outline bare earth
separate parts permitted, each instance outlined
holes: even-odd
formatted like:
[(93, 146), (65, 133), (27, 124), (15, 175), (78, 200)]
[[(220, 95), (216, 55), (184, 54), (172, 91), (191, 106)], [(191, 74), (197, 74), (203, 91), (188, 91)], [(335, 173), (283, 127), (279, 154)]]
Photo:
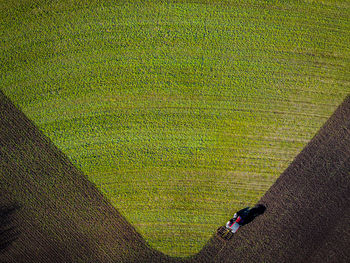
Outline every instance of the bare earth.
[[(0, 262), (187, 262), (350, 262), (350, 212), (348, 204), (350, 203), (350, 96), (348, 96), (322, 128), (262, 198), (260, 202), (267, 206), (266, 212), (251, 223), (241, 228), (230, 241), (223, 241), (214, 235), (200, 253), (190, 258), (184, 259), (170, 258), (148, 247), (144, 240), (78, 169), (74, 167), (65, 155), (46, 138), (24, 114), (20, 111), (0, 92), (0, 220)], [(5, 208), (19, 206), (9, 214)]]

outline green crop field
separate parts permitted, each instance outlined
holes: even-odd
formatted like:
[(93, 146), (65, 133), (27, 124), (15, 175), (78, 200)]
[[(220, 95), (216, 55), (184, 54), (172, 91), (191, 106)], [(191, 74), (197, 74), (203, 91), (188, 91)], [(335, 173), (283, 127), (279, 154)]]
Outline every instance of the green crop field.
[(0, 88), (105, 194), (113, 204), (144, 237), (151, 246), (169, 255), (188, 256), (198, 252), (220, 225), (224, 224), (237, 209), (256, 203), (329, 117), (350, 91), (350, 1), (344, 1), (130, 1), (31, 1), (8, 1), (0, 0), (0, 53)]

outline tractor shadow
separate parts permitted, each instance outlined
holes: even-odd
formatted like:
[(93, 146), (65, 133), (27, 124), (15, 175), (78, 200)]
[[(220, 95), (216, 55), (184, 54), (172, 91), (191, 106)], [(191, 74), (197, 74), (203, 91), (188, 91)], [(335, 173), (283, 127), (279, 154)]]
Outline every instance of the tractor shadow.
[(249, 212), (247, 216), (244, 220), (244, 224), (247, 224), (251, 222), (257, 217), (263, 214), (266, 210), (266, 206), (262, 204), (258, 204), (249, 210)]

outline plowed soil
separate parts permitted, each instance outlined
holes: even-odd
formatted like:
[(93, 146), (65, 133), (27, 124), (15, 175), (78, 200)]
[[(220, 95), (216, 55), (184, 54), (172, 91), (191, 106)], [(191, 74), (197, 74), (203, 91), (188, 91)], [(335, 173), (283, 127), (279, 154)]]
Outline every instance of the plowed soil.
[(167, 255), (183, 257), (196, 255), (211, 237), (213, 232), (241, 207), (255, 205), (317, 132), (349, 93), (350, 73), (350, 0), (177, 0), (173, 1), (47, 0), (9, 0), (0, 5), (0, 88), (10, 99), (98, 188), (111, 203), (152, 247)]
[[(181, 260), (168, 257), (150, 248), (135, 230), (88, 180), (86, 176), (73, 166), (65, 155), (60, 151), (0, 92), (0, 169), (1, 173), (0, 188), (0, 206), (5, 207), (16, 203), (20, 206), (11, 217), (10, 225), (15, 229), (16, 238), (8, 239), (12, 243), (0, 250), (0, 262), (175, 262)], [(350, 178), (350, 95), (263, 197), (260, 202), (267, 206), (266, 212), (251, 223), (245, 226), (228, 242), (222, 241), (214, 235), (200, 253), (193, 257), (182, 260), (192, 262), (321, 262), (349, 262), (350, 258), (349, 246), (350, 242), (349, 220)]]
[(350, 96), (348, 96), (317, 134), (282, 174), (275, 183), (263, 197), (260, 202), (268, 207), (265, 213), (250, 224), (241, 228), (239, 232), (228, 242), (222, 242), (215, 236), (202, 251), (193, 260), (197, 262), (350, 262), (350, 222), (349, 218), (350, 184)]
[(6, 224), (4, 229), (14, 228), (13, 236), (8, 236), (9, 230), (3, 235), (5, 243), (15, 238), (11, 245), (0, 251), (0, 262), (112, 262), (142, 262), (162, 259), (170, 260), (156, 251), (148, 248), (145, 242), (135, 230), (104, 197), (87, 178), (84, 174), (74, 167), (70, 162), (33, 124), (27, 117), (23, 114), (0, 92), (0, 169), (1, 173), (0, 188), (0, 207), (10, 207), (14, 204), (19, 204), (21, 208), (11, 215), (11, 222)]

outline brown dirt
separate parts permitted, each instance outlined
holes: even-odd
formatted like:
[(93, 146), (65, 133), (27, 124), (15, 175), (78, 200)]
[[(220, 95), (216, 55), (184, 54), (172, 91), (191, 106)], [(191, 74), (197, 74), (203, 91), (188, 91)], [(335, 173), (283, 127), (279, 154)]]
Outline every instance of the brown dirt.
[(13, 213), (11, 220), (11, 225), (16, 227), (17, 239), (13, 240), (14, 235), (1, 235), (0, 239), (4, 237), (4, 245), (8, 241), (13, 241), (10, 246), (5, 246), (0, 252), (0, 262), (112, 262), (132, 262), (159, 261), (170, 262), (169, 258), (154, 250), (150, 249), (142, 238), (135, 230), (104, 197), (87, 178), (84, 174), (74, 167), (65, 155), (54, 146), (47, 137), (42, 134), (29, 119), (12, 104), (0, 90), (0, 207), (8, 207), (16, 203), (22, 207)]
[[(15, 226), (17, 236), (6, 235), (4, 240), (8, 241), (0, 252), (0, 262), (179, 262), (180, 259), (168, 257), (148, 247), (144, 240), (79, 170), (75, 168), (64, 154), (60, 151), (0, 92), (0, 207), (7, 207), (17, 203), (21, 206), (11, 214), (10, 224), (6, 223), (6, 228), (10, 225)], [(223, 241), (214, 235), (200, 253), (193, 257), (181, 260), (187, 262), (350, 262), (349, 246), (350, 242), (350, 211), (348, 207), (350, 199), (350, 95), (263, 197), (260, 202), (267, 206), (266, 212), (251, 223), (241, 228), (230, 241)]]
[(251, 223), (241, 228), (239, 232), (228, 242), (222, 243), (215, 237), (209, 242), (206, 248), (193, 258), (193, 262), (350, 262), (350, 212), (349, 208), (350, 200), (350, 96), (348, 96), (317, 134), (282, 174), (275, 183), (259, 202), (267, 206), (266, 212)]

